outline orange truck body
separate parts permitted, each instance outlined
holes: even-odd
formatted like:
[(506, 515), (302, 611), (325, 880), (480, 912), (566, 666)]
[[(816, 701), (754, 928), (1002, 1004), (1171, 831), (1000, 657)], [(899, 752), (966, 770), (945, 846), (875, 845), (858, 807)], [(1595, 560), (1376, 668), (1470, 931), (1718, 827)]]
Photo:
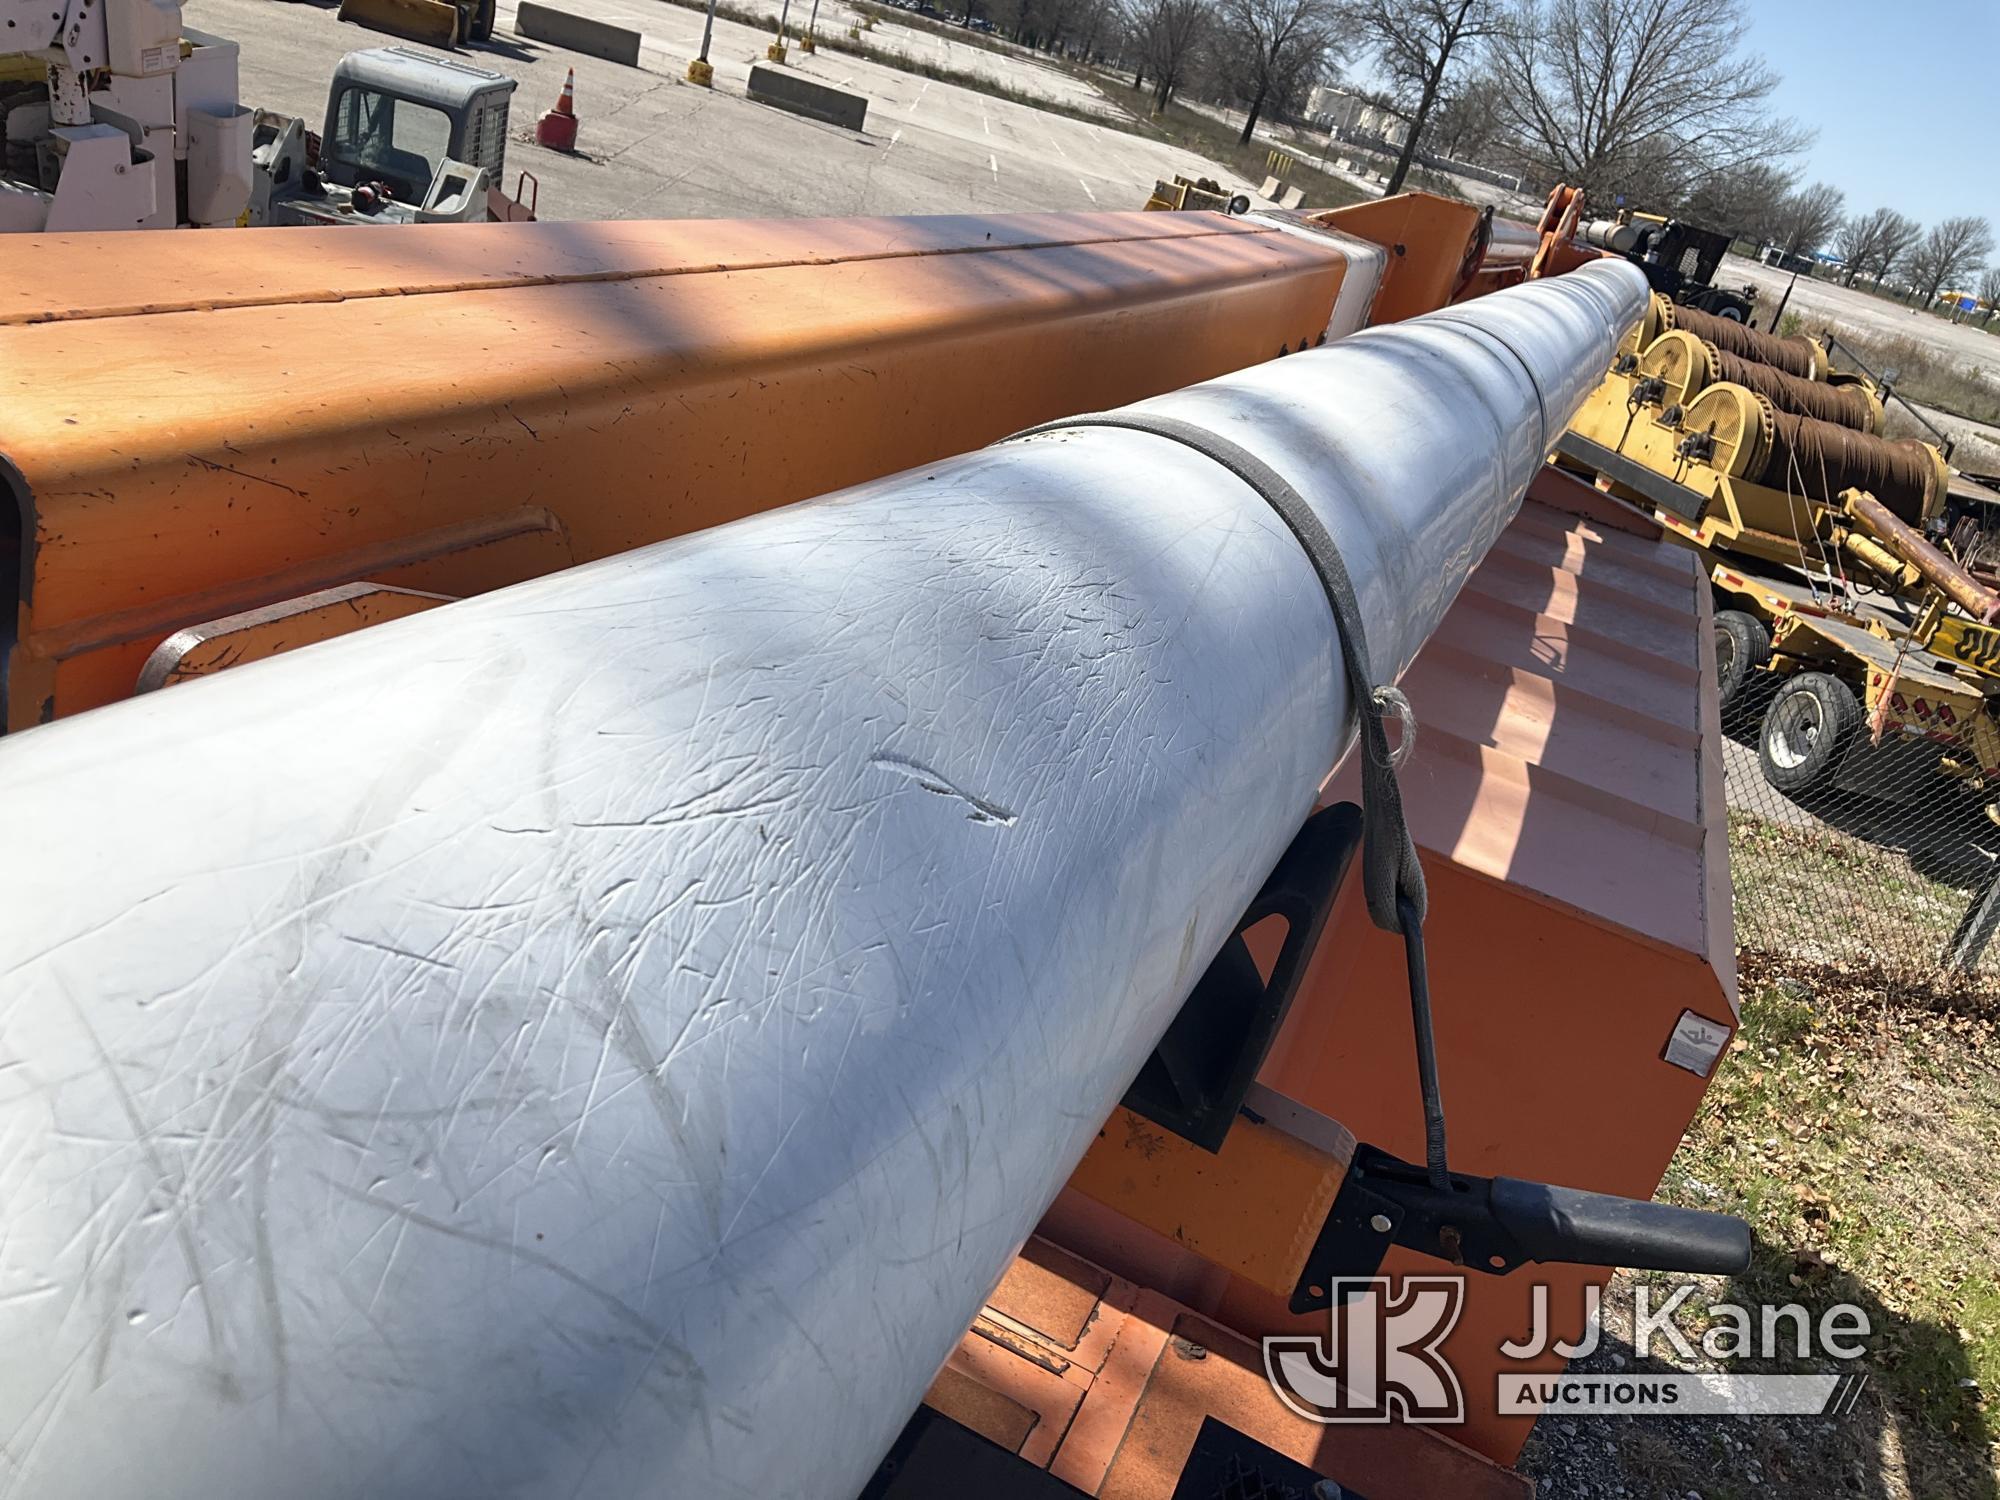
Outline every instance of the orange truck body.
[(186, 628), (359, 581), (455, 597), (480, 592), (968, 450), (1035, 422), (1161, 393), (1299, 348), (1324, 334), (1348, 276), (1352, 243), (1308, 223), (1135, 212), (914, 219), (507, 224), (263, 230), (182, 238), (170, 263), (147, 235), (19, 236), (0, 244), (0, 537), (18, 538), (4, 724), (11, 731), (131, 695), (156, 646)]

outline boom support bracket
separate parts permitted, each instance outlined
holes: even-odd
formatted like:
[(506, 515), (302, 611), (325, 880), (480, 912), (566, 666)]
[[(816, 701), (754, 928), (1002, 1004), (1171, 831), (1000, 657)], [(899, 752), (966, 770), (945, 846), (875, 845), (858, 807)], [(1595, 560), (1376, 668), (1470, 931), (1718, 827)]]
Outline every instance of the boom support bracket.
[[(1349, 802), (1322, 809), (1308, 818), (1150, 1056), (1123, 1100), (1124, 1107), (1211, 1152), (1219, 1152), (1298, 989), (1345, 873), (1361, 843), (1361, 810)], [(1285, 923), (1285, 933), (1268, 981), (1260, 972), (1246, 934), (1274, 916)]]

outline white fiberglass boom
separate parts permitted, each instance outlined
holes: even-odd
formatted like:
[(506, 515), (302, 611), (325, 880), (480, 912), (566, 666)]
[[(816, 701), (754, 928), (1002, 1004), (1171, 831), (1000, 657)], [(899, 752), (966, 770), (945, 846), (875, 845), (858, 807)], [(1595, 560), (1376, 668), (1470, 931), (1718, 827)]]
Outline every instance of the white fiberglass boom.
[[(846, 1499), (854, 1494), (1300, 824), (1353, 726), (1330, 609), (1299, 542), (1240, 479), (1165, 438), (1082, 428), (1006, 444), (76, 717), (0, 743), (0, 996), (6, 1066), (0, 1073), (0, 1492), (48, 1500), (605, 1495)], [(1297, 486), (1346, 555), (1380, 679), (1398, 675), (1426, 639), (1645, 303), (1638, 270), (1610, 260), (1144, 403), (1250, 448)]]

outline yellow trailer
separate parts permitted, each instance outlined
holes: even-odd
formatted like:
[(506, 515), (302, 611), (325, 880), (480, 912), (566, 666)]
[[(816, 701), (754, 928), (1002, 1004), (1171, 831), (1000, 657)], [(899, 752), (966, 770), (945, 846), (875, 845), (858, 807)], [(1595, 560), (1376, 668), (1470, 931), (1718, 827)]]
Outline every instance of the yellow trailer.
[[(1760, 575), (1717, 562), (1710, 571), (1716, 594), (1715, 633), (1719, 688), (1725, 705), (1761, 688), (1768, 698), (1758, 732), (1759, 767), (1770, 785), (1791, 796), (1831, 785), (1856, 757), (1902, 743), (1936, 747), (1939, 769), (1982, 791), (2000, 791), (2000, 680), (1966, 661), (1920, 644), (1925, 619), (1893, 602), (1837, 605), (1827, 579), (1815, 583)], [(1952, 634), (1931, 637), (1962, 648), (2000, 647), (1991, 628), (1960, 620)]]
[[(1845, 427), (1783, 411), (1769, 395), (1723, 379), (1713, 350), (1669, 328), (1637, 351), (1628, 344), (1558, 445), (1560, 462), (1591, 475), (1599, 487), (1647, 510), (1668, 534), (1702, 555), (1715, 591), (1714, 639), (1722, 704), (1759, 698), (1758, 757), (1766, 781), (1791, 796), (1830, 785), (1861, 757), (1902, 747), (1935, 747), (1940, 767), (1990, 796), (2000, 791), (2000, 598), (1925, 538), (1919, 528), (1941, 514), (1951, 475), (1942, 453), (1927, 443), (1878, 439), (1880, 403), (1872, 388), (1845, 387), (1854, 418)], [(1812, 343), (1796, 351), (1830, 392), (1842, 392)], [(1882, 494), (1846, 483), (1864, 477)]]

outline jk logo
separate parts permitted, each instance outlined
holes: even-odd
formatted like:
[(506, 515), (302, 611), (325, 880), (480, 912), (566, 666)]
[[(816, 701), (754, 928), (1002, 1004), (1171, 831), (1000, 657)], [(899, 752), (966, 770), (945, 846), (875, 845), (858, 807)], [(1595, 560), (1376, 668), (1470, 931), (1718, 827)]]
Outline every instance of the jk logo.
[(1462, 1314), (1464, 1279), (1450, 1276), (1375, 1277), (1335, 1280), (1328, 1336), (1294, 1335), (1268, 1337), (1262, 1342), (1267, 1376), (1280, 1399), (1299, 1416), (1318, 1423), (1384, 1423), (1394, 1419), (1413, 1424), (1455, 1424), (1464, 1421), (1463, 1394), (1458, 1379), (1438, 1350)]

